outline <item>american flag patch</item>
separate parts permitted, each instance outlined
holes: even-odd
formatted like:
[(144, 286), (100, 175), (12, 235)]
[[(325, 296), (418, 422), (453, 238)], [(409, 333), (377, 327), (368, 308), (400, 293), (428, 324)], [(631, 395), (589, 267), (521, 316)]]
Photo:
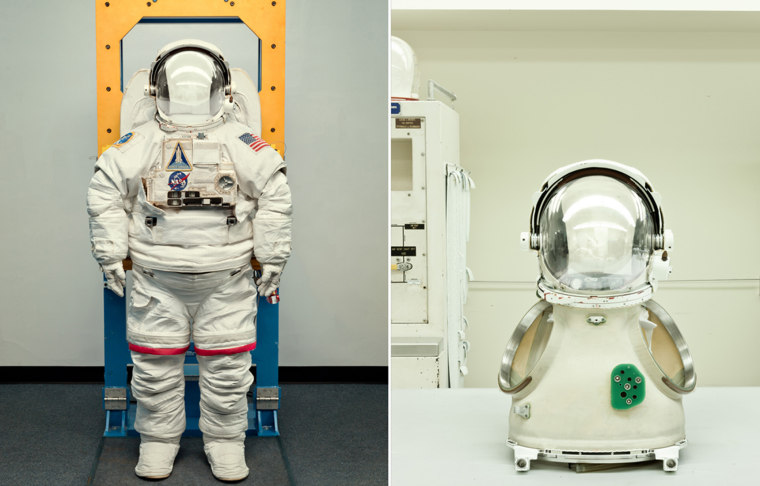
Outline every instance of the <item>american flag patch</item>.
[(262, 148), (270, 146), (269, 144), (257, 136), (249, 133), (244, 133), (238, 138), (245, 143), (256, 152), (260, 151)]

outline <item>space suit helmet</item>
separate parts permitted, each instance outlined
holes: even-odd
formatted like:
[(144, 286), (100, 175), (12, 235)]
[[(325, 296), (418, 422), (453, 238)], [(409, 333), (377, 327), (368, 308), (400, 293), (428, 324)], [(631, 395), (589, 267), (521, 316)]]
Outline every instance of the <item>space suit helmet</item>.
[(391, 96), (393, 99), (408, 100), (415, 100), (419, 99), (419, 72), (417, 58), (411, 46), (401, 38), (391, 36)]
[(523, 237), (532, 249), (538, 250), (541, 277), (538, 288), (545, 295), (551, 294), (558, 303), (569, 305), (589, 303), (589, 296), (596, 300), (589, 305), (607, 304), (612, 306), (625, 303), (625, 299), (615, 299), (616, 295), (631, 294), (628, 304), (651, 295), (657, 280), (666, 279), (671, 270), (667, 250), (672, 248), (672, 234), (664, 229), (658, 194), (654, 192), (648, 179), (638, 170), (615, 162), (603, 160), (588, 160), (564, 167), (551, 174), (534, 197), (535, 202), (531, 218), (531, 233)]
[(187, 126), (202, 126), (220, 119), (224, 112), (225, 98), (231, 95), (231, 78), (230, 69), (219, 48), (209, 43), (197, 40), (182, 40), (168, 44), (161, 49), (151, 67), (149, 78), (149, 94), (155, 97), (159, 119), (174, 125)]

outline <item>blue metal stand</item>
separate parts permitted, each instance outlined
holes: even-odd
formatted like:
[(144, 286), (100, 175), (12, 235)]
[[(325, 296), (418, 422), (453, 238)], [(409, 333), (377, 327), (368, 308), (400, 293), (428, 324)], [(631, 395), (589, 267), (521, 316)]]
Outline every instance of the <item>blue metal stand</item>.
[[(130, 403), (129, 388), (127, 382), (127, 368), (131, 361), (126, 339), (126, 299), (118, 296), (109, 289), (104, 288), (104, 325), (105, 367), (103, 395), (106, 418), (105, 437), (123, 437), (129, 435), (138, 435), (134, 428), (136, 406)], [(259, 296), (257, 318), (257, 348), (251, 352), (253, 363), (256, 367), (256, 379), (253, 389), (253, 400), (249, 405), (248, 416), (249, 428), (246, 435), (278, 436), (277, 411), (279, 407), (280, 390), (278, 378), (279, 311), (278, 304), (270, 304), (265, 298)], [(200, 413), (199, 403), (200, 399), (198, 364), (193, 346), (187, 351), (184, 369), (185, 381), (186, 430), (183, 436), (201, 436), (198, 424)]]

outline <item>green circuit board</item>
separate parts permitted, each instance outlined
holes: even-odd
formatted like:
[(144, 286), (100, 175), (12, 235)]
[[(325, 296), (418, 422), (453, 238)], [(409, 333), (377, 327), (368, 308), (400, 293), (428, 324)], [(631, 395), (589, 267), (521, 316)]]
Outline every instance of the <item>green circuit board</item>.
[(632, 364), (619, 364), (612, 370), (611, 377), (611, 404), (614, 409), (621, 410), (627, 410), (641, 403), (645, 397), (645, 379), (642, 373)]

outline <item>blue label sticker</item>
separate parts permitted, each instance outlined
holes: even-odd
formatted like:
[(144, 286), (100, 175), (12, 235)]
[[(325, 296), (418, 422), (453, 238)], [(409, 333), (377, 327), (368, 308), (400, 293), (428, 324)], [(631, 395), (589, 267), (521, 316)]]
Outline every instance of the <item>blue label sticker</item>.
[(400, 114), (401, 108), (401, 107), (400, 103), (394, 102), (392, 102), (391, 105), (391, 114)]
[(168, 184), (171, 191), (181, 191), (185, 189), (187, 185), (187, 181), (188, 175), (180, 171), (177, 171), (172, 173), (169, 177)]
[(133, 136), (133, 132), (129, 132), (125, 134), (120, 138), (112, 145), (115, 147), (119, 147), (123, 145), (129, 141), (132, 137)]
[(192, 167), (185, 154), (179, 142), (178, 142), (175, 148), (173, 155), (166, 168), (167, 171), (191, 171)]

